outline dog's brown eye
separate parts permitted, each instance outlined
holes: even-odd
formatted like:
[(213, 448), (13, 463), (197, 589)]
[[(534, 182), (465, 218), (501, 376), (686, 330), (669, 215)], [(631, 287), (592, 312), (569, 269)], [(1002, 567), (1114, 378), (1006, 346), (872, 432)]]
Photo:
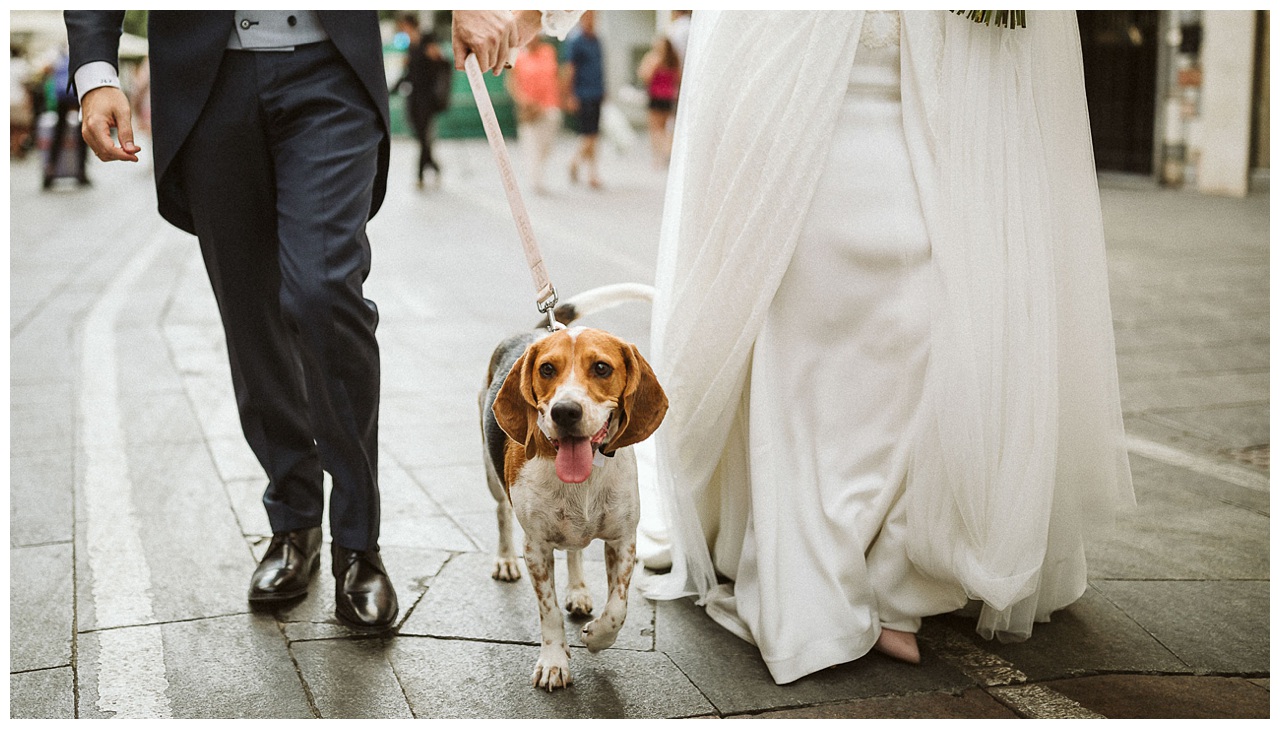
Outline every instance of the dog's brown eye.
[(548, 379), (554, 377), (556, 370), (553, 364), (545, 363), (540, 366), (539, 371), (541, 376)]
[(593, 365), (593, 371), (598, 377), (605, 378), (609, 377), (613, 372), (613, 367), (604, 362), (598, 362)]

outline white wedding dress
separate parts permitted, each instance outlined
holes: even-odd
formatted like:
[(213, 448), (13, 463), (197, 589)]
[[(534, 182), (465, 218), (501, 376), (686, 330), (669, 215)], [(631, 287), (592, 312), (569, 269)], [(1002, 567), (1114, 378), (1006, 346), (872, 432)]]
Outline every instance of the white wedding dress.
[[(948, 206), (948, 175), (937, 173), (951, 138), (922, 120), (947, 104), (940, 27), (968, 39), (969, 28), (922, 15), (911, 38), (937, 56), (925, 74), (902, 57), (905, 38), (897, 11), (823, 15), (780, 14), (801, 38), (820, 30), (832, 45), (813, 56), (849, 60), (847, 77), (812, 89), (803, 70), (774, 99), (828, 93), (834, 100), (798, 106), (794, 115), (774, 106), (775, 119), (723, 111), (724, 101), (700, 104), (696, 92), (716, 93), (697, 82), (723, 36), (748, 46), (758, 17), (695, 18), (690, 56), (660, 254), (652, 360), (673, 407), (656, 440), (656, 469), (642, 472), (643, 509), (666, 517), (649, 561), (665, 562), (668, 543), (673, 570), (646, 588), (656, 598), (695, 594), (715, 620), (757, 646), (776, 681), (783, 683), (866, 654), (885, 627), (915, 633), (922, 617), (959, 609), (972, 597), (988, 603), (980, 631), (1017, 638), (1083, 593), (1085, 513), (1096, 512), (1101, 522), (1132, 497), (1123, 447), (1100, 235), (1059, 237), (1053, 228), (1009, 211), (989, 251), (972, 242), (988, 235), (985, 221), (964, 220)], [(762, 171), (735, 169), (744, 150), (709, 152), (694, 146), (707, 125), (730, 145), (739, 116), (748, 123), (818, 128), (789, 153), (776, 140), (748, 141), (779, 156), (754, 159)], [(1102, 279), (1054, 298), (1054, 246), (1082, 245), (1094, 256), (1077, 276)], [(1059, 403), (1078, 387), (1099, 389), (1085, 406), (1103, 427), (1082, 439), (1075, 406)], [(1083, 289), (1091, 311), (1083, 325), (1057, 312), (1077, 305)], [(1059, 346), (1079, 338), (1090, 340), (1091, 366)], [(1080, 467), (1059, 462), (1091, 451), (1105, 460)], [(1097, 215), (1095, 182), (1092, 203), (1085, 199), (1084, 216)], [(982, 174), (967, 182), (982, 196)], [(774, 71), (804, 62), (780, 60)], [(746, 74), (744, 95), (758, 79)], [(749, 102), (770, 109), (771, 97)], [(922, 86), (939, 83), (937, 98)]]
[(867, 653), (883, 626), (915, 633), (920, 617), (963, 607), (967, 597), (957, 584), (921, 577), (907, 560), (901, 495), (912, 442), (908, 434), (920, 401), (928, 351), (928, 281), (930, 249), (903, 132), (897, 13), (868, 13), (826, 164), (798, 242), (753, 350), (745, 415), (750, 492), (741, 512), (721, 520), (723, 543), (741, 545), (740, 556), (731, 548), (716, 551), (716, 568), (735, 580), (736, 615), (751, 633), (774, 674), (788, 678)]

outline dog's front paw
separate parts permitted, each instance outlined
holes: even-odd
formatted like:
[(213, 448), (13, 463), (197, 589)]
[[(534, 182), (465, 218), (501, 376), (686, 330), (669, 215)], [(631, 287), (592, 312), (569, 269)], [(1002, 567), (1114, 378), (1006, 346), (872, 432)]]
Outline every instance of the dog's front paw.
[(568, 666), (569, 658), (567, 648), (560, 646), (544, 646), (541, 651), (532, 676), (532, 686), (545, 689), (550, 692), (557, 688), (567, 688), (572, 682)]
[(519, 580), (521, 577), (521, 572), (516, 558), (512, 557), (508, 558), (498, 557), (495, 561), (495, 565), (491, 576), (493, 579), (508, 582)]
[(621, 627), (620, 623), (614, 624), (604, 616), (588, 623), (581, 629), (581, 637), (586, 647), (593, 653), (609, 648), (615, 642)]
[(579, 590), (572, 590), (567, 597), (565, 606), (570, 615), (576, 617), (585, 617), (591, 615), (593, 608), (593, 603), (589, 591), (585, 589)]

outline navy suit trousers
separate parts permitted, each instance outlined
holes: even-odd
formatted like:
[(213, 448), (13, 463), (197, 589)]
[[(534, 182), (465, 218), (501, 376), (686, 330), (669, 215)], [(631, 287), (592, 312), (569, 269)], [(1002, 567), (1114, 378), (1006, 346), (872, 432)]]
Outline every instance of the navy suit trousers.
[(377, 429), (380, 377), (376, 306), (362, 295), (372, 256), (365, 229), (371, 206), (382, 129), (374, 101), (330, 42), (303, 45), (290, 52), (225, 51), (211, 95), (174, 161), (186, 197), (223, 324), (244, 435), (269, 477), (264, 502), (273, 532), (320, 526), (324, 507), (322, 470), (331, 473), (330, 528), (334, 543), (358, 551), (377, 548), (380, 515), (377, 476)]

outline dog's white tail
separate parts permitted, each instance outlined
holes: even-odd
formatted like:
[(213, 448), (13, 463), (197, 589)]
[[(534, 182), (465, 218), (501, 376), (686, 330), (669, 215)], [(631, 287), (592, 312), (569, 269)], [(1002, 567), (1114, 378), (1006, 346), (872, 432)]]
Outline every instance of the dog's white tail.
[(556, 317), (561, 323), (568, 324), (581, 317), (611, 308), (622, 303), (633, 302), (652, 302), (655, 291), (652, 286), (638, 283), (618, 283), (598, 287), (574, 295), (556, 308)]

